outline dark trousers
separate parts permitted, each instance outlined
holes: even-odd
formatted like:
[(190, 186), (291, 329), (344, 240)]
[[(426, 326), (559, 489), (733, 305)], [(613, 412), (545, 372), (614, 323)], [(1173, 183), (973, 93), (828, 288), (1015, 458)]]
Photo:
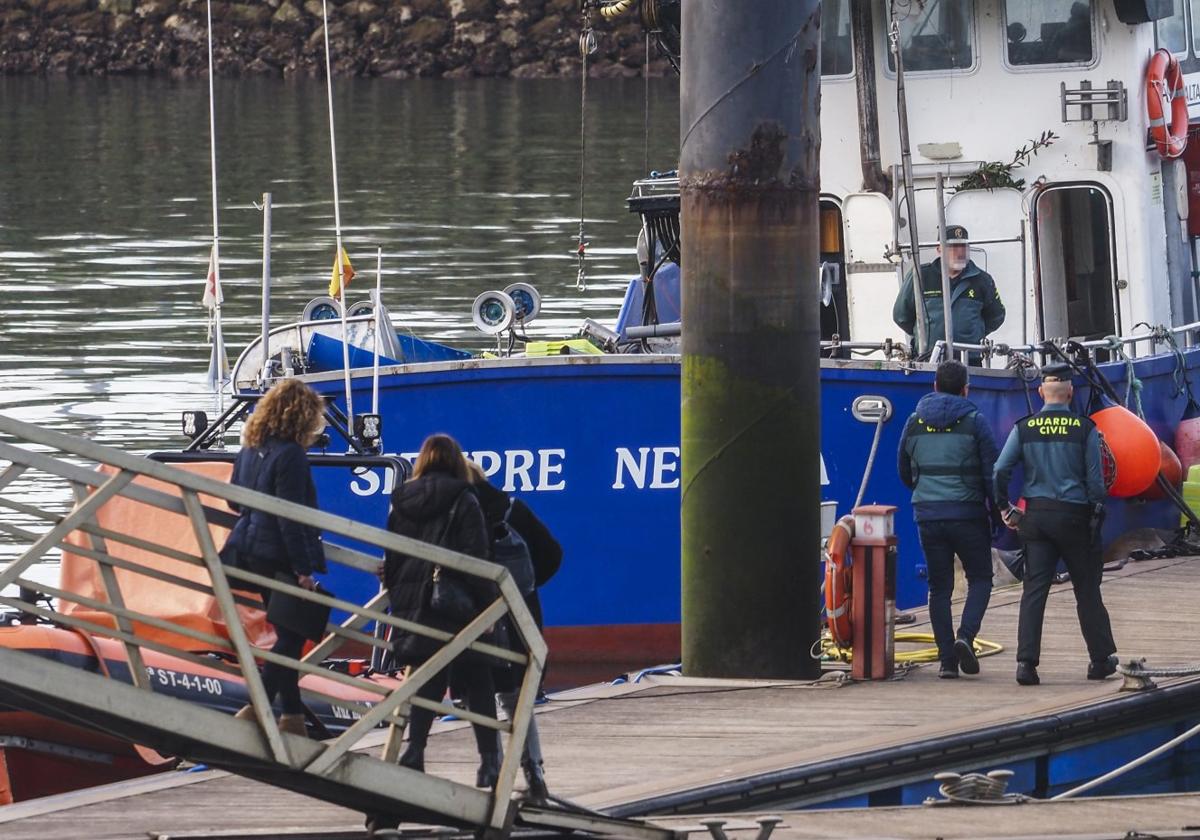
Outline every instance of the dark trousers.
[[(299, 672), (288, 667), (269, 662), (262, 667), (262, 681), (268, 698), (273, 704), (277, 695), (280, 700), (280, 706), (282, 714), (302, 714), (304, 710), (299, 685)], [(292, 659), (298, 659), (304, 647), (305, 638), (282, 626), (275, 626), (277, 640), (271, 651)]]
[[(417, 696), (439, 703), (444, 698), (448, 685), (455, 697), (465, 698), (467, 707), (470, 711), (491, 718), (496, 718), (496, 701), (492, 670), (487, 664), (466, 663), (459, 660), (441, 671), (417, 691)], [(435, 715), (434, 711), (413, 706), (411, 710), (409, 729), (410, 748), (424, 749)], [(499, 736), (496, 731), (483, 726), (472, 724), (479, 754), (499, 752)]]
[(929, 614), (940, 660), (947, 664), (957, 662), (954, 651), (955, 635), (951, 605), (954, 582), (954, 556), (959, 556), (969, 585), (957, 637), (971, 642), (978, 633), (990, 599), (993, 580), (990, 525), (985, 517), (968, 520), (931, 520), (918, 523), (919, 537), (926, 561), (929, 593)]
[(1044, 613), (1048, 595), (1060, 558), (1065, 562), (1073, 586), (1079, 623), (1091, 661), (1101, 661), (1116, 652), (1109, 616), (1101, 598), (1102, 558), (1092, 550), (1089, 540), (1089, 514), (1083, 505), (1078, 512), (1034, 509), (1032, 505), (1021, 524), (1020, 533), (1025, 553), (1025, 571), (1019, 617), (1017, 660), (1036, 666), (1039, 662)]

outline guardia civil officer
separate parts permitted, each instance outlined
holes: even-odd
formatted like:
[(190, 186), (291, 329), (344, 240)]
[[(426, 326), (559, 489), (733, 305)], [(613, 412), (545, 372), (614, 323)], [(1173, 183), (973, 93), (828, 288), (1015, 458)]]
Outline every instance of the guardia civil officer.
[[(950, 359), (937, 366), (933, 393), (924, 395), (905, 425), (898, 452), (898, 472), (904, 484), (912, 490), (913, 511), (928, 572), (929, 615), (940, 659), (939, 678), (958, 678), (960, 669), (969, 676), (980, 672), (973, 642), (980, 629), (992, 588), (991, 526), (987, 507), (992, 497), (992, 475), (997, 452), (990, 425), (968, 398), (968, 368), (960, 362)], [(951, 601), (954, 584), (954, 559), (956, 554), (963, 567), (969, 587), (958, 630), (954, 631)]]
[[(946, 229), (947, 253), (943, 254), (939, 244), (937, 259), (921, 267), (919, 272), (930, 344), (944, 336), (944, 303), (942, 296), (941, 260), (946, 258), (951, 286), (951, 310), (954, 330), (953, 338), (956, 343), (977, 344), (1003, 324), (1006, 312), (992, 276), (978, 267), (969, 257), (969, 239), (967, 229), (960, 225), (951, 225)], [(893, 307), (893, 320), (906, 334), (915, 335), (916, 309), (913, 293), (913, 276), (911, 272), (903, 282)]]
[[(1019, 616), (1016, 681), (1022, 685), (1036, 685), (1045, 605), (1059, 559), (1065, 562), (1073, 586), (1079, 622), (1090, 658), (1086, 678), (1100, 681), (1115, 672), (1117, 661), (1109, 617), (1101, 597), (1102, 560), (1097, 550), (1104, 513), (1103, 502), (1106, 492), (1102, 475), (1100, 434), (1091, 419), (1074, 413), (1070, 407), (1073, 391), (1069, 366), (1062, 364), (1044, 366), (1039, 393), (1045, 403), (1042, 411), (1018, 421), (1008, 438), (995, 466), (995, 495), (1007, 525), (1017, 530), (1024, 546), (1026, 567)], [(1014, 467), (1024, 465), (1025, 515), (1010, 505), (1009, 486)]]

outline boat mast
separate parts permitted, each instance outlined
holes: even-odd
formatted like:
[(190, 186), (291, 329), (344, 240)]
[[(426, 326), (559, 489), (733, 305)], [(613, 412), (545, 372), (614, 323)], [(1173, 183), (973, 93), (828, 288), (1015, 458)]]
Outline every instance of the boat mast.
[(820, 0), (758, 0), (748, 15), (745, 0), (710, 0), (683, 4), (680, 173), (683, 259), (682, 420), (682, 633), (684, 669), (688, 676), (811, 679), (821, 668), (808, 652), (818, 637), (818, 565), (813, 561), (820, 544), (819, 302), (815, 271), (819, 263)]
[[(908, 211), (907, 222), (911, 248), (915, 318), (914, 336), (916, 343), (916, 353), (918, 357), (927, 352), (929, 345), (928, 327), (924, 302), (923, 288), (920, 275), (920, 244), (913, 182), (911, 150), (900, 31), (894, 0), (889, 4), (890, 16), (889, 42), (896, 70), (898, 119), (904, 193), (904, 198)], [(904, 268), (903, 255), (901, 250), (901, 273), (903, 278)]]
[(262, 211), (263, 215), (262, 287), (261, 336), (261, 346), (263, 357), (263, 362), (260, 379), (262, 390), (266, 390), (271, 371), (271, 360), (269, 343), (271, 299), (271, 248), (272, 226), (272, 193), (263, 193)]
[(224, 400), (223, 396), (224, 378), (227, 366), (222, 327), (222, 309), (223, 295), (220, 279), (217, 166), (215, 123), (215, 108), (213, 38), (211, 0), (207, 1), (207, 44), (210, 130), (210, 153), (212, 220), (212, 250), (211, 257), (214, 286), (212, 312), (213, 334), (212, 363), (215, 367), (214, 391), (218, 418), (224, 413)]
[(333, 197), (335, 220), (335, 255), (334, 270), (337, 275), (339, 295), (338, 300), (341, 317), (343, 360), (347, 422), (347, 429), (354, 430), (354, 420), (349, 355), (349, 336), (347, 322), (346, 291), (346, 279), (343, 264), (343, 251), (338, 184), (338, 175), (332, 85), (332, 76), (328, 27), (327, 0), (322, 0), (323, 28), (327, 82), (327, 95), (329, 130), (332, 166)]

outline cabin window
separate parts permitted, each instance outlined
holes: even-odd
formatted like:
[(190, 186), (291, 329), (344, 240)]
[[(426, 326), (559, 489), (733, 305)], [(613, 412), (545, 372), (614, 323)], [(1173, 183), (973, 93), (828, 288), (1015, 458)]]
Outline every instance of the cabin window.
[[(974, 63), (974, 0), (926, 0), (922, 2), (895, 3), (896, 16), (898, 20), (905, 72), (964, 70), (971, 68)], [(894, 57), (888, 50), (888, 66), (891, 71), (895, 71)], [(889, 19), (885, 10), (884, 20)]]
[(1094, 56), (1093, 13), (1092, 4), (1083, 0), (1005, 0), (1006, 30), (1008, 64), (1012, 66), (1050, 65), (1091, 62)]
[(849, 76), (853, 71), (853, 51), (851, 31), (850, 4), (849, 0), (826, 0), (822, 3), (821, 38), (821, 72), (823, 76)]
[(1200, 56), (1200, 26), (1196, 25), (1197, 20), (1200, 20), (1200, 0), (1190, 0), (1190, 10), (1191, 28), (1192, 50), (1197, 56)]
[[(1187, 54), (1188, 46), (1185, 0), (1174, 0), (1173, 12), (1171, 16), (1154, 22), (1158, 46), (1166, 49), (1175, 54)], [(1192, 0), (1193, 7), (1199, 4)]]
[(1102, 338), (1117, 333), (1118, 325), (1111, 203), (1106, 192), (1095, 186), (1050, 187), (1040, 194), (1036, 207), (1036, 225), (1042, 333), (1043, 338), (1066, 337), (1088, 339)]

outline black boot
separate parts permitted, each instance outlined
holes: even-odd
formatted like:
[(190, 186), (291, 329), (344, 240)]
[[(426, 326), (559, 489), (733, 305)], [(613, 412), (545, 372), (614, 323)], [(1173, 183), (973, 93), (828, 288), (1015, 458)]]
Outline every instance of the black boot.
[(522, 761), (522, 767), (527, 786), (526, 797), (529, 801), (538, 804), (546, 804), (550, 798), (544, 775), (542, 762)]
[(404, 753), (401, 756), (398, 763), (401, 766), (421, 772), (424, 772), (424, 745), (418, 745), (410, 742)]
[(498, 779), (501, 763), (499, 752), (486, 752), (480, 754), (480, 765), (477, 772), (476, 787), (481, 788), (494, 788)]

